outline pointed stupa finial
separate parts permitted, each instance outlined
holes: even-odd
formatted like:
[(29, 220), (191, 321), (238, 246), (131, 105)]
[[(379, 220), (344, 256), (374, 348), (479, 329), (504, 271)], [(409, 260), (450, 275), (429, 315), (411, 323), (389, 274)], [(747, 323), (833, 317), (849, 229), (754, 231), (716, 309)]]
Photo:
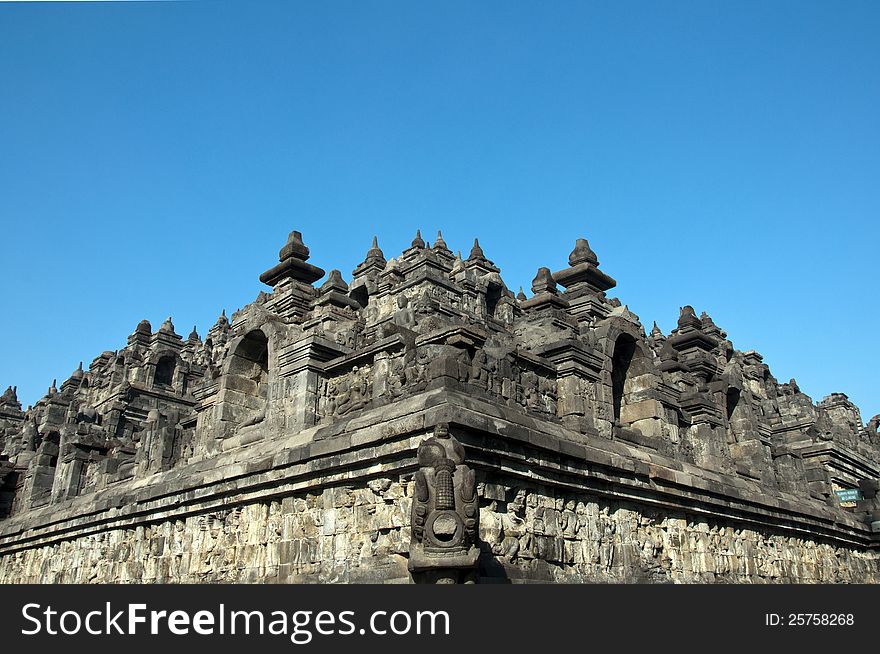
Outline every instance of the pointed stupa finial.
[(516, 300), (523, 301), (527, 300), (527, 297), (523, 291), (523, 289), (521, 285), (518, 292), (516, 296)]
[(479, 243), (478, 238), (475, 238), (473, 247), (472, 248), (468, 260), (485, 260), (485, 255)]
[(433, 246), (433, 250), (440, 250), (448, 252), (450, 251), (445, 241), (442, 236), (442, 232), (438, 229), (438, 234)]
[(373, 235), (371, 246), (369, 249), (364, 260), (355, 270), (355, 275), (362, 266), (364, 266), (368, 264), (374, 266), (380, 265), (384, 267), (386, 260), (383, 252), (379, 246), (377, 236)]
[(385, 260), (384, 254), (378, 244), (377, 236), (374, 235), (372, 241), (371, 247), (368, 251), (366, 258), (367, 260), (374, 259), (378, 259)]
[(160, 328), (160, 332), (175, 333), (171, 315), (163, 323)]
[(188, 341), (193, 342), (198, 342), (201, 340), (199, 335), (197, 331), (196, 325), (194, 325), (191, 332), (188, 337)]
[(416, 235), (411, 244), (411, 247), (418, 248), (425, 248), (425, 243), (421, 236), (420, 229), (417, 229)]

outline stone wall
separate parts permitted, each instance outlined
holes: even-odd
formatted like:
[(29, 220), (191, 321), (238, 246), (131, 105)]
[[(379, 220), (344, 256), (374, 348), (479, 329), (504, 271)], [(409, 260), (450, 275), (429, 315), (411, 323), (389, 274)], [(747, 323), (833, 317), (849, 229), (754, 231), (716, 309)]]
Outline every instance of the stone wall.
[[(363, 486), (332, 487), (318, 494), (309, 493), (125, 529), (107, 531), (0, 556), (0, 583), (203, 583), (207, 582), (264, 583), (339, 582), (408, 583), (407, 559), (410, 543), (411, 474), (396, 479), (378, 478)], [(880, 554), (808, 537), (771, 533), (739, 524), (725, 524), (698, 516), (661, 511), (587, 495), (562, 495), (545, 488), (505, 486), (483, 482), (478, 486), (481, 493), (480, 526), (481, 555), (479, 573), (481, 582), (770, 583), (880, 583)]]
[(674, 583), (880, 583), (880, 553), (831, 544), (806, 535), (798, 537), (750, 528), (744, 524), (722, 523), (699, 516), (652, 510), (629, 503), (618, 503), (584, 495), (559, 495), (543, 490), (515, 488), (507, 492), (511, 502), (492, 502), (481, 511), (481, 537), (503, 563), (503, 576), (512, 581)]
[(369, 482), (366, 486), (329, 488), (318, 494), (304, 494), (125, 529), (106, 531), (0, 557), (0, 583), (129, 583), (284, 582), (378, 582), (408, 580), (405, 555), (409, 546), (409, 508), (406, 483), (383, 478)]

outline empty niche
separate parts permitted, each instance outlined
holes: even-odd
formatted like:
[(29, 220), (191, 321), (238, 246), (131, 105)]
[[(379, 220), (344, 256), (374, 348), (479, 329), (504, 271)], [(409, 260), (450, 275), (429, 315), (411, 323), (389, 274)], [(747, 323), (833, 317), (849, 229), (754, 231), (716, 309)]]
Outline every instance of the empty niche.
[(268, 337), (260, 330), (255, 330), (250, 332), (240, 341), (231, 354), (223, 383), (223, 398), (221, 410), (221, 420), (233, 425), (246, 426), (260, 422), (265, 416), (269, 391), (269, 364)]
[(174, 355), (165, 355), (160, 358), (156, 364), (154, 376), (154, 386), (171, 386), (173, 382), (176, 365), (176, 361)]

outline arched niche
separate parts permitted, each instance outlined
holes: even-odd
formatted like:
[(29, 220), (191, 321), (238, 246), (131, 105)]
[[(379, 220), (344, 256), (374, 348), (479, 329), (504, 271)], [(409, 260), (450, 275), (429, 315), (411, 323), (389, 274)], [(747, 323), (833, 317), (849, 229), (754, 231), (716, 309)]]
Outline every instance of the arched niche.
[(619, 336), (615, 342), (612, 358), (611, 367), (612, 394), (613, 416), (615, 422), (620, 422), (622, 405), (627, 391), (627, 381), (629, 381), (629, 372), (636, 349), (635, 340), (628, 334), (624, 333)]
[(228, 370), (228, 375), (238, 377), (241, 381), (249, 382), (241, 385), (240, 390), (244, 393), (257, 398), (266, 399), (268, 395), (268, 374), (269, 370), (268, 337), (260, 330), (254, 330), (247, 334), (236, 347), (231, 355)]
[(120, 355), (116, 357), (111, 374), (111, 383), (115, 385), (124, 381), (127, 379), (126, 362), (124, 355)]
[(726, 417), (728, 421), (732, 420), (738, 407), (741, 394), (740, 389), (735, 387), (729, 387), (726, 393), (725, 402)]
[(498, 306), (505, 290), (502, 284), (492, 281), (487, 284), (485, 300), (486, 302), (486, 314), (489, 316), (494, 317)]
[(642, 377), (653, 373), (649, 360), (643, 348), (632, 334), (622, 331), (615, 339), (611, 355), (610, 371), (611, 375), (611, 393), (613, 422), (623, 424), (627, 424), (632, 421), (626, 419), (625, 407), (634, 402), (634, 397), (637, 392), (644, 389), (647, 381)]
[(174, 377), (177, 365), (176, 357), (171, 354), (164, 354), (156, 361), (153, 382), (154, 387), (158, 386), (173, 387)]
[(269, 339), (262, 329), (254, 329), (232, 344), (221, 383), (219, 417), (227, 426), (224, 430), (224, 435), (229, 436), (236, 428), (255, 424), (265, 419), (269, 392)]

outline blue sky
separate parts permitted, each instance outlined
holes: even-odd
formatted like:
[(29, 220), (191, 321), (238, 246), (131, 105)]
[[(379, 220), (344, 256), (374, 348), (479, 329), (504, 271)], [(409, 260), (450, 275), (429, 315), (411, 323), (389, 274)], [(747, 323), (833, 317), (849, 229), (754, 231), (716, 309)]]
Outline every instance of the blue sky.
[(23, 404), (34, 403), (50, 385), (106, 349), (118, 349), (142, 317), (157, 325), (171, 314), (179, 333), (205, 332), (223, 308), (233, 311), (264, 290), (257, 276), (273, 264), (289, 230), (301, 229), (315, 264), (350, 276), (376, 232), (387, 257), (407, 247), (417, 227), (431, 241), (440, 227), (451, 248), (468, 251), (475, 235), (512, 289), (528, 286), (538, 267), (562, 268), (577, 236), (588, 237), (605, 270), (619, 281), (615, 293), (650, 327), (653, 319), (668, 333), (683, 303), (709, 312), (740, 349), (758, 349), (780, 381), (794, 377), (814, 399), (843, 390), (861, 407), (864, 420), (880, 411), (877, 283), (880, 192), (880, 4), (873, 2), (284, 2), (0, 3), (0, 272), (4, 284), (0, 328), (0, 385), (17, 384)]

